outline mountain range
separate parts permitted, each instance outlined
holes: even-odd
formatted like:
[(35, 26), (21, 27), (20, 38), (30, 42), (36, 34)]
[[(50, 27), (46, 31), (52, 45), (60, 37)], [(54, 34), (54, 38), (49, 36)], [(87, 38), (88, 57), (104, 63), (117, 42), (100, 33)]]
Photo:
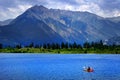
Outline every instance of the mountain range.
[(74, 11), (55, 9), (49, 9), (43, 6), (37, 6), (37, 5), (32, 7), (27, 10), (22, 14), (17, 17), (10, 22), (9, 24), (0, 26), (0, 43), (2, 43), (6, 45), (14, 45), (18, 44), (27, 45), (31, 43), (32, 42), (36, 44), (51, 43), (58, 43), (65, 42), (72, 43), (74, 42), (82, 44), (87, 41), (91, 42), (92, 41), (98, 41), (100, 40), (107, 41), (111, 40), (111, 38), (120, 36), (120, 18), (117, 17), (113, 18), (104, 18), (99, 16), (92, 13), (86, 12)]

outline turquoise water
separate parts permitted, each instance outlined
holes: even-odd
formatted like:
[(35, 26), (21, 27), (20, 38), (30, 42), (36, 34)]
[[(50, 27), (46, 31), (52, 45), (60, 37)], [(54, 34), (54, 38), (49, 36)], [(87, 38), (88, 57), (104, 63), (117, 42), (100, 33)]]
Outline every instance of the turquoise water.
[[(120, 80), (120, 55), (110, 55), (103, 54), (105, 55), (89, 54), (0, 54), (0, 80)], [(89, 66), (93, 67), (95, 71), (92, 73), (88, 73), (83, 71), (83, 67), (85, 66)]]

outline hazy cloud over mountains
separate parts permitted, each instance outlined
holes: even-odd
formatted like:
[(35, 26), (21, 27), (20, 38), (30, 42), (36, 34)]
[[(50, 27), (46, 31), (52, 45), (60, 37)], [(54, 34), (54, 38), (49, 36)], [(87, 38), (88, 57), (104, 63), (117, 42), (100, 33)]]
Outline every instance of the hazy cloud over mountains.
[(76, 11), (86, 11), (97, 14), (98, 15), (105, 17), (109, 17), (120, 16), (120, 0), (0, 0), (0, 20), (6, 20), (4, 19), (14, 18), (21, 14), (27, 9), (35, 5), (42, 5), (48, 8), (61, 9)]

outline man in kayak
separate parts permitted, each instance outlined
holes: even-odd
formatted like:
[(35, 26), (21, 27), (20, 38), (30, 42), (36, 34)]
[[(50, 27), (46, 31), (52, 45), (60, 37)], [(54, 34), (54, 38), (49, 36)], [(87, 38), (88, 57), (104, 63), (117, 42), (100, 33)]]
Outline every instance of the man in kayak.
[(93, 72), (94, 70), (90, 67), (89, 66), (86, 68), (84, 68), (84, 71), (89, 72)]

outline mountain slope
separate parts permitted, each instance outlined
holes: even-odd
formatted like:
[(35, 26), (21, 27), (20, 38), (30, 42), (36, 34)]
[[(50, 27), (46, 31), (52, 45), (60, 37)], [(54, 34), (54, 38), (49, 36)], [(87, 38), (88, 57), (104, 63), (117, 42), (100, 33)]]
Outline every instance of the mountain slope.
[(22, 44), (26, 45), (31, 43), (32, 42), (37, 43), (35, 44), (50, 43), (54, 43), (52, 42), (58, 43), (64, 41), (65, 41), (60, 35), (55, 32), (46, 24), (42, 21), (41, 20), (37, 20), (34, 16), (30, 16), (27, 14), (23, 14), (25, 15), (20, 16), (16, 19), (9, 25), (0, 27), (0, 38), (1, 38), (0, 42), (4, 43), (5, 44), (12, 44), (10, 45), (17, 44)]

